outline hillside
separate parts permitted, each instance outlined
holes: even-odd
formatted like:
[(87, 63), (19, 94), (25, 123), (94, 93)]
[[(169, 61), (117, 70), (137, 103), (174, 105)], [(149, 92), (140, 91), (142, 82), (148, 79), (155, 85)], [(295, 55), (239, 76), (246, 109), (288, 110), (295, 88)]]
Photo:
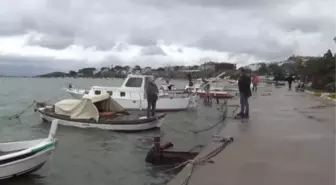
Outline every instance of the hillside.
[(35, 76), (38, 77), (63, 77), (69, 75), (67, 73), (61, 72), (51, 72), (53, 73), (49, 73), (41, 75)]

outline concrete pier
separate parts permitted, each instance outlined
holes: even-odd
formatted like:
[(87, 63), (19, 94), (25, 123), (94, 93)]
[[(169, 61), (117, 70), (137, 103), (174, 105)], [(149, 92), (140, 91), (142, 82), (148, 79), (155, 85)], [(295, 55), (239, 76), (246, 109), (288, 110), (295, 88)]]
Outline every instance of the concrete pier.
[[(273, 88), (271, 96), (262, 96), (263, 89), (259, 89), (259, 93), (250, 98), (250, 120), (242, 122), (239, 120), (228, 119), (227, 124), (220, 133), (221, 136), (233, 136), (235, 140), (221, 152), (213, 158), (211, 163), (206, 163), (202, 165), (195, 165), (190, 179), (188, 185), (335, 185), (335, 104), (310, 95), (305, 93), (289, 92), (286, 87), (278, 89)], [(190, 173), (191, 165), (187, 165), (168, 185), (181, 185)], [(217, 142), (212, 142), (202, 151), (196, 159), (208, 154), (220, 144)], [(238, 100), (231, 100), (228, 104), (237, 104)]]

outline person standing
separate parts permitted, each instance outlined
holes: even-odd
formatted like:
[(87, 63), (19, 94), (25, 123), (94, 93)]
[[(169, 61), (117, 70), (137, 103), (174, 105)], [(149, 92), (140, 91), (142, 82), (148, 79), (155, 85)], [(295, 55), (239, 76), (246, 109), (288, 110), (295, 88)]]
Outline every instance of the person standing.
[(210, 103), (211, 101), (210, 92), (209, 94), (210, 90), (210, 85), (209, 81), (205, 80), (204, 76), (202, 79), (203, 84), (202, 85), (205, 92), (205, 99), (204, 99), (206, 103)]
[(238, 117), (247, 118), (249, 118), (249, 104), (248, 99), (252, 94), (250, 84), (251, 86), (251, 79), (249, 76), (248, 77), (244, 68), (242, 68), (240, 77), (238, 81), (238, 86), (240, 94), (240, 103), (241, 109), (240, 113), (237, 114)]
[(156, 104), (156, 103), (158, 99), (158, 92), (159, 94), (158, 88), (154, 81), (154, 79), (152, 76), (148, 81), (146, 88), (147, 100), (147, 117), (149, 118), (151, 116), (155, 116)]
[(292, 75), (289, 75), (287, 78), (288, 83), (288, 87), (291, 92), (292, 82), (294, 81), (294, 77), (293, 79)]
[(257, 75), (253, 74), (252, 77), (252, 82), (253, 86), (252, 90), (253, 92), (257, 92), (257, 88), (259, 81), (259, 77)]
[(190, 73), (189, 72), (187, 76), (189, 83), (189, 87), (192, 87), (193, 86), (192, 77)]

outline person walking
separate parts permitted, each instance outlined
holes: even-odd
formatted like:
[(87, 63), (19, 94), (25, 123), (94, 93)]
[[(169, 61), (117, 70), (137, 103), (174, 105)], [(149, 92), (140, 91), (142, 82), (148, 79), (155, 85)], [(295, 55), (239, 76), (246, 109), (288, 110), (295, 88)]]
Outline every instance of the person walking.
[(292, 75), (289, 75), (287, 78), (288, 86), (290, 92), (291, 90), (293, 80), (294, 82), (294, 77), (293, 79)]
[(252, 77), (252, 83), (253, 85), (252, 90), (253, 92), (257, 92), (257, 88), (259, 81), (259, 77), (257, 75), (253, 74)]
[(156, 104), (156, 103), (158, 99), (158, 92), (159, 94), (158, 88), (154, 81), (154, 79), (152, 76), (148, 81), (148, 82), (146, 86), (147, 104), (147, 117), (149, 118), (151, 116), (155, 116)]
[(247, 77), (246, 70), (243, 68), (242, 67), (240, 77), (238, 81), (238, 86), (240, 94), (240, 103), (241, 109), (240, 113), (237, 114), (237, 117), (248, 118), (249, 118), (249, 104), (248, 99), (252, 94), (250, 84), (251, 86), (251, 79), (248, 75)]

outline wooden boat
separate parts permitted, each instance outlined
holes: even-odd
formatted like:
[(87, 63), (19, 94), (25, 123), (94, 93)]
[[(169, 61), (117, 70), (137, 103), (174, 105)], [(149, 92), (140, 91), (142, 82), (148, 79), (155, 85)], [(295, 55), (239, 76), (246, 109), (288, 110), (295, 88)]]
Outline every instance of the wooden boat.
[(60, 125), (84, 128), (94, 128), (107, 130), (126, 131), (138, 131), (151, 129), (160, 127), (164, 119), (165, 115), (164, 113), (159, 113), (153, 117), (147, 117), (144, 112), (132, 113), (125, 111), (123, 107), (111, 98), (109, 94), (105, 93), (105, 94), (90, 96), (85, 96), (81, 99), (70, 99), (62, 100), (53, 105), (46, 105), (42, 103), (37, 103), (35, 110), (39, 112), (43, 120), (45, 120), (49, 122), (55, 119), (60, 119), (59, 123)]
[(4, 143), (0, 143), (0, 180), (7, 179), (13, 177), (30, 173), (35, 171), (41, 168), (45, 164), (52, 154), (56, 146), (57, 139), (55, 138), (55, 134), (57, 130), (58, 119), (53, 122), (49, 132), (49, 136), (46, 138), (27, 141), (10, 142)]

